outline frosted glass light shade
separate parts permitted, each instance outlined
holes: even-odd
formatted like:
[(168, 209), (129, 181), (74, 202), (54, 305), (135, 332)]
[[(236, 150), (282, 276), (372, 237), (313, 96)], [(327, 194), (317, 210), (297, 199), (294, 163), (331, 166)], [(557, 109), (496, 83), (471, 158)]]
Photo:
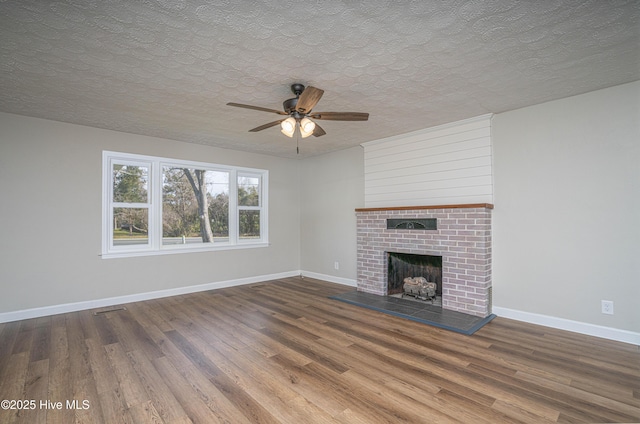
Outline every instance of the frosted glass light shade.
[(287, 136), (292, 138), (295, 131), (296, 125), (296, 120), (292, 117), (290, 117), (281, 122), (281, 132)]
[(315, 128), (315, 123), (311, 120), (309, 118), (305, 117), (300, 122), (300, 129), (302, 138), (305, 138), (313, 134), (313, 132)]

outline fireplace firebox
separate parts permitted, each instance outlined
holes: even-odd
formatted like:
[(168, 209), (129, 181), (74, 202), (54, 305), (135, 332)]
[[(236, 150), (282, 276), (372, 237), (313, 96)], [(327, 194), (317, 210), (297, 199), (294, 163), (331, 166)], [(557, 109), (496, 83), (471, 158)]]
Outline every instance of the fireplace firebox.
[(436, 296), (442, 296), (442, 256), (410, 254), (397, 252), (387, 252), (387, 294), (391, 295), (403, 293), (403, 286), (406, 278), (412, 278), (421, 277), (425, 278), (427, 282), (432, 282), (436, 284)]

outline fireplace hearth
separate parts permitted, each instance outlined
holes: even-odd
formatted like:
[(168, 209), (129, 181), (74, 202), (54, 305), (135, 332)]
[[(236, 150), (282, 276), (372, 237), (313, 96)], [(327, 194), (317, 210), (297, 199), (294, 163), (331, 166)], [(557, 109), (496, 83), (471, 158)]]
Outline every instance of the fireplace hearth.
[[(404, 278), (424, 276), (428, 281), (433, 275), (436, 265), (422, 265), (425, 275), (405, 275), (398, 284), (395, 274), (399, 272), (395, 269), (389, 269), (392, 252), (394, 256), (392, 267), (408, 268), (410, 273), (418, 273), (407, 265), (398, 265), (395, 256), (405, 254), (412, 261), (414, 256), (441, 257), (439, 290), (442, 298), (442, 308), (485, 318), (491, 314), (491, 211), (494, 207), (489, 204), (421, 206), (357, 209), (358, 269), (357, 291), (385, 296), (397, 293), (399, 283), (401, 292)], [(388, 220), (404, 220), (408, 222), (422, 222), (437, 219), (437, 228), (416, 230), (415, 226), (388, 226)]]

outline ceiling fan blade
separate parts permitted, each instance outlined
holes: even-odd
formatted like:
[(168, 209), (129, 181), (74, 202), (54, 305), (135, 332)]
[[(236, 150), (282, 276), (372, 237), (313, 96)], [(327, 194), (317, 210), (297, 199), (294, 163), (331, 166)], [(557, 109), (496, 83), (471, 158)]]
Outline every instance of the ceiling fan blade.
[(318, 137), (326, 134), (326, 133), (316, 122), (315, 127), (313, 133), (312, 133), (314, 137)]
[(296, 110), (301, 113), (309, 113), (318, 102), (321, 98), (324, 92), (323, 90), (314, 87), (308, 86), (304, 90), (300, 95), (297, 102), (296, 106)]
[(238, 107), (243, 108), (274, 113), (282, 115), (287, 115), (287, 113), (285, 112), (273, 109), (256, 106), (234, 103), (231, 102), (226, 104), (229, 106)]
[(284, 119), (283, 120), (279, 120), (268, 123), (249, 130), (249, 132), (256, 132), (275, 126), (281, 123)]
[(347, 121), (368, 121), (369, 113), (351, 112), (317, 112), (309, 115), (311, 118), (316, 119)]

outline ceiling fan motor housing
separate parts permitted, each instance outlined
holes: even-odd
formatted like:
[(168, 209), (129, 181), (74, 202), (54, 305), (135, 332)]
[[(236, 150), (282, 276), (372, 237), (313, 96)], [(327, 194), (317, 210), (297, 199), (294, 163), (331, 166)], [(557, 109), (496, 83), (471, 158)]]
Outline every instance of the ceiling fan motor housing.
[(297, 96), (296, 98), (294, 98), (288, 99), (283, 102), (283, 107), (285, 112), (288, 113), (295, 111), (298, 100)]
[(288, 99), (283, 102), (283, 108), (286, 113), (291, 113), (295, 111), (299, 96), (304, 91), (305, 87), (303, 84), (297, 83), (291, 84), (291, 90), (296, 96), (296, 98)]

